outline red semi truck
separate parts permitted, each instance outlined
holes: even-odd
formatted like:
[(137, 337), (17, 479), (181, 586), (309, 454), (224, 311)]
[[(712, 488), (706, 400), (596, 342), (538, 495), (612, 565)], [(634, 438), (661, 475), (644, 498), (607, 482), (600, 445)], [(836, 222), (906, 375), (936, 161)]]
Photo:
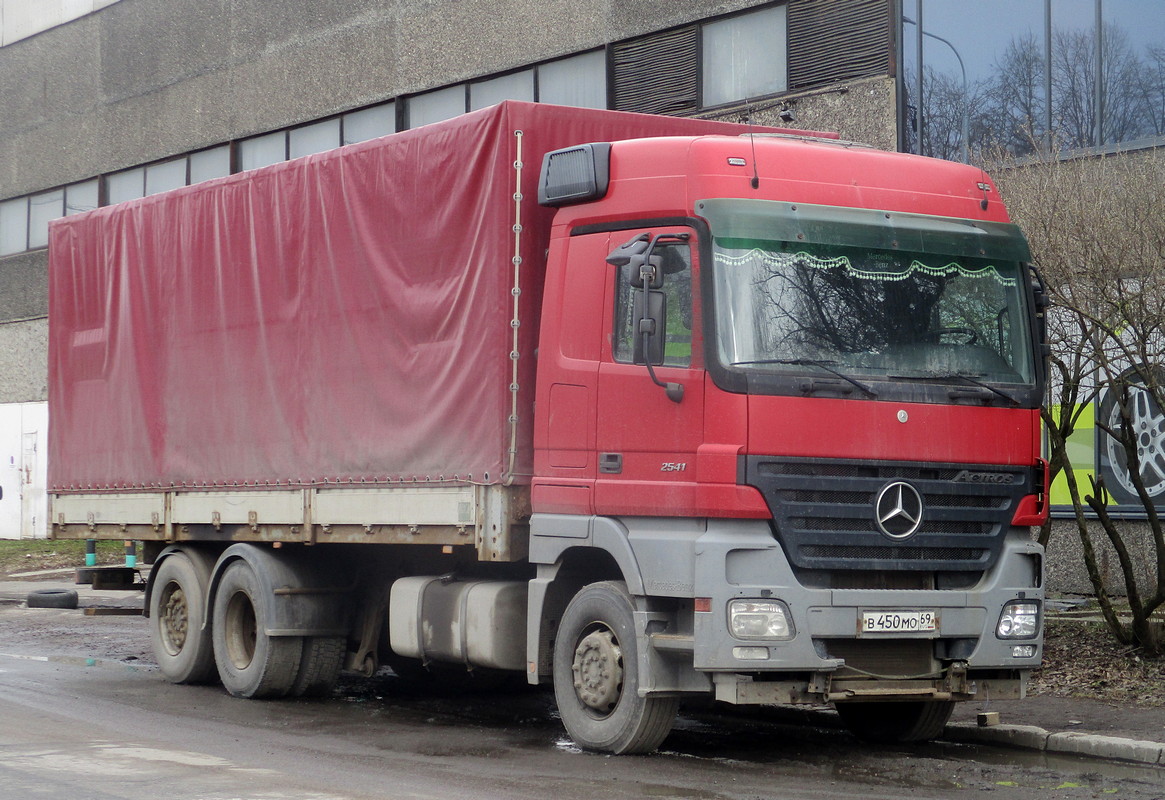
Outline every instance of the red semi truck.
[(907, 741), (938, 735), (958, 699), (1018, 697), (1042, 654), (1042, 552), (1028, 532), (1046, 516), (1046, 472), (1040, 457), (1043, 295), (1024, 240), (981, 170), (813, 135), (702, 121), (509, 102), (445, 122), (54, 222), (50, 241), (50, 475), (53, 536), (142, 540), (150, 571), (145, 610), (162, 675), (175, 683), (217, 680), (238, 697), (273, 697), (326, 692), (343, 668), (370, 674), (381, 666), (523, 671), (530, 683), (552, 682), (564, 727), (581, 747), (618, 753), (653, 750), (669, 732), (681, 698), (697, 694), (736, 704), (830, 702), (858, 735)]

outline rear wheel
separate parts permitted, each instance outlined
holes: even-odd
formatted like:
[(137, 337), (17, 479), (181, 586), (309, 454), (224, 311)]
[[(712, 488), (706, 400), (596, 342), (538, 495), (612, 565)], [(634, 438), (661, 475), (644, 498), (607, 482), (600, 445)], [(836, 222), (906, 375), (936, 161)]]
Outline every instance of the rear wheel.
[(336, 636), (309, 636), (302, 639), (303, 644), (298, 675), (290, 691), (291, 696), (302, 696), (317, 697), (329, 694), (337, 683), (346, 649), (346, 641), (344, 637)]
[(219, 676), (224, 686), (232, 695), (249, 698), (276, 697), (286, 695), (296, 683), (303, 651), (303, 638), (295, 636), (271, 636), (266, 633), (272, 613), (271, 606), (273, 599), (264, 593), (251, 565), (242, 559), (230, 563), (223, 572), (215, 596), (212, 623), (213, 649)]
[(648, 752), (655, 749), (670, 733), (678, 707), (678, 697), (639, 696), (638, 659), (632, 600), (623, 583), (603, 582), (588, 585), (572, 599), (563, 616), (555, 646), (553, 673), (555, 694), (560, 716), (569, 735), (582, 748), (619, 754)]
[(153, 581), (149, 608), (151, 643), (160, 671), (167, 680), (174, 683), (202, 683), (214, 680), (216, 673), (210, 630), (204, 625), (207, 589), (209, 583), (210, 565), (199, 555), (179, 552), (166, 557), (157, 568)]
[(954, 701), (918, 701), (913, 702), (861, 703), (838, 703), (837, 710), (845, 726), (857, 737), (867, 741), (904, 743), (926, 741), (938, 737), (943, 731), (954, 709)]

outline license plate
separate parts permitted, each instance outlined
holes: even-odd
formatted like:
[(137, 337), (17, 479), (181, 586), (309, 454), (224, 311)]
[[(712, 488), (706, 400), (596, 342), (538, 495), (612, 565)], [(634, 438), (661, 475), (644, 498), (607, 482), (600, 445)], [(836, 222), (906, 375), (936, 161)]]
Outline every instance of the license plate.
[(865, 634), (931, 632), (937, 630), (937, 616), (934, 611), (922, 610), (912, 610), (908, 611), (866, 611), (861, 613), (861, 633)]

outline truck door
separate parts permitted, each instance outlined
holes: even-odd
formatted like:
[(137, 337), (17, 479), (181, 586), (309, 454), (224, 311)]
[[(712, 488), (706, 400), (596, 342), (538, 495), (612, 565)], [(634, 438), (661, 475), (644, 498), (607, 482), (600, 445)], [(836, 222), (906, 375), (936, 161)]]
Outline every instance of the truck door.
[[(606, 264), (606, 292), (604, 334), (598, 374), (597, 436), (598, 470), (595, 491), (595, 510), (600, 514), (683, 516), (696, 502), (696, 452), (703, 438), (704, 401), (697, 248), (694, 230), (673, 227), (612, 233), (611, 250), (642, 233), (657, 241), (652, 251), (663, 279), (658, 289), (635, 287), (635, 267)], [(653, 307), (656, 343), (646, 349), (636, 346), (638, 307)], [(682, 396), (677, 400), (653, 380), (647, 366), (648, 355), (655, 362), (652, 367), (658, 382), (682, 386)], [(641, 306), (644, 292), (654, 292), (651, 302)]]

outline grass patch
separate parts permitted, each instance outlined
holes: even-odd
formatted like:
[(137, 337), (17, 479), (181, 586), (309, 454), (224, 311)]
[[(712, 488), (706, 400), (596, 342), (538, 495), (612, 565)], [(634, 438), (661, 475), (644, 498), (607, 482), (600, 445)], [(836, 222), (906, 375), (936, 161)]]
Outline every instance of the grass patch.
[[(85, 565), (85, 540), (76, 540), (23, 539), (19, 540), (0, 540), (0, 575), (6, 576), (15, 573), (43, 570), (80, 567)], [(97, 541), (97, 563), (101, 565), (124, 564), (125, 552), (123, 541)]]

